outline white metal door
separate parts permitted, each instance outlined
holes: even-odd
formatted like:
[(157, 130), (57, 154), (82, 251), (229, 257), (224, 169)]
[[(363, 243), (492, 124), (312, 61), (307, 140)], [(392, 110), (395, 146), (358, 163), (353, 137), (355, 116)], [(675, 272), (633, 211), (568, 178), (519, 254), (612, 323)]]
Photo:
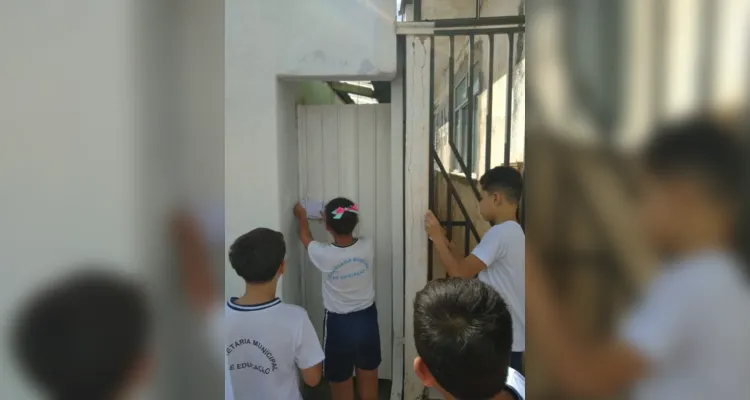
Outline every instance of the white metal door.
[[(391, 121), (389, 104), (373, 104), (369, 105), (342, 105), (298, 106), (298, 117), (300, 184), (300, 197), (326, 201), (339, 196), (344, 196), (358, 203), (360, 211), (360, 222), (357, 234), (375, 240), (375, 285), (381, 342), (382, 363), (379, 369), (380, 379), (391, 379), (392, 339), (392, 276), (391, 209)], [(307, 255), (303, 251), (302, 269), (302, 286), (304, 303), (321, 340), (323, 336), (323, 324), (324, 310), (322, 302), (321, 274), (309, 261)], [(311, 220), (311, 229), (315, 240), (330, 242), (330, 237), (321, 222)]]

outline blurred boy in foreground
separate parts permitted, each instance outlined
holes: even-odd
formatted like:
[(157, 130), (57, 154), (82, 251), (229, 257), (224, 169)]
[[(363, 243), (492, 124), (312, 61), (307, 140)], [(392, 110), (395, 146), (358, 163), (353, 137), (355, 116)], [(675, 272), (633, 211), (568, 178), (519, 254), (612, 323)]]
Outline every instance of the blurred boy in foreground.
[(146, 299), (139, 286), (119, 276), (91, 269), (91, 272), (78, 273), (48, 287), (26, 304), (19, 314), (16, 329), (13, 336), (13, 348), (19, 362), (31, 380), (52, 400), (81, 400), (85, 399), (126, 400), (137, 398), (150, 377), (151, 365), (148, 344), (150, 325), (150, 315)]
[(527, 309), (538, 352), (567, 391), (584, 396), (609, 396), (631, 388), (634, 399), (663, 400), (747, 399), (750, 391), (750, 297), (742, 265), (731, 249), (744, 185), (742, 146), (732, 134), (710, 119), (698, 118), (662, 128), (647, 149), (643, 159), (647, 173), (642, 209), (648, 238), (665, 263), (656, 278), (646, 290), (645, 296), (625, 321), (617, 339), (601, 343), (586, 343), (575, 336), (551, 292), (550, 284), (538, 265), (546, 260), (530, 252), (527, 265), (528, 305)]
[(418, 356), (414, 361), (415, 372), (426, 387), (434, 387), (447, 399), (478, 400), (523, 400), (525, 396), (525, 379), (519, 372), (510, 367), (513, 333), (512, 316), (503, 298), (494, 288), (480, 280), (468, 280), (457, 278), (447, 278), (430, 281), (416, 296), (414, 303), (414, 338)]

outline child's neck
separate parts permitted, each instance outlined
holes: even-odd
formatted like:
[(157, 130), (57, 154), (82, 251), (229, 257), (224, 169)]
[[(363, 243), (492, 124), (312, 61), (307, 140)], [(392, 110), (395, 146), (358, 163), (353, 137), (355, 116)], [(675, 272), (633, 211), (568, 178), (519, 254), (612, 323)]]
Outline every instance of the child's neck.
[(493, 399), (494, 400), (515, 400), (515, 396), (512, 394), (507, 390), (503, 390), (502, 392), (496, 395)]
[[(503, 390), (503, 391), (497, 394), (490, 399), (492, 400), (515, 400), (515, 397), (507, 390)], [(443, 396), (446, 400), (455, 400), (457, 399), (453, 396), (447, 393), (441, 391)]]
[(676, 250), (679, 256), (687, 256), (708, 251), (722, 251), (731, 249), (731, 236), (726, 228), (718, 224), (701, 224), (692, 229), (685, 229)]
[(256, 284), (246, 283), (246, 290), (244, 295), (236, 300), (237, 305), (254, 305), (268, 302), (276, 298), (276, 293), (277, 279), (273, 279), (271, 282)]
[(493, 225), (498, 225), (502, 223), (510, 221), (514, 221), (517, 222), (515, 209), (511, 213), (510, 211), (506, 212), (499, 212), (492, 220)]
[(333, 235), (333, 238), (334, 242), (337, 246), (341, 246), (343, 247), (348, 246), (355, 242), (355, 238), (351, 235)]

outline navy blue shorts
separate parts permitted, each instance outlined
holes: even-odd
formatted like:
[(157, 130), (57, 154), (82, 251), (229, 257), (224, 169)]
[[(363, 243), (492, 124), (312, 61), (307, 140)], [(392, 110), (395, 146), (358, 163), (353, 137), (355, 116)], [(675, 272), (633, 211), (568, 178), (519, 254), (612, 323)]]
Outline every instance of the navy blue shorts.
[(325, 378), (330, 382), (336, 383), (345, 381), (352, 377), (354, 368), (365, 370), (374, 370), (378, 368), (381, 362), (379, 329), (376, 306), (374, 305), (362, 310), (346, 314), (337, 314), (325, 310), (324, 329), (324, 346), (325, 358), (323, 366)]

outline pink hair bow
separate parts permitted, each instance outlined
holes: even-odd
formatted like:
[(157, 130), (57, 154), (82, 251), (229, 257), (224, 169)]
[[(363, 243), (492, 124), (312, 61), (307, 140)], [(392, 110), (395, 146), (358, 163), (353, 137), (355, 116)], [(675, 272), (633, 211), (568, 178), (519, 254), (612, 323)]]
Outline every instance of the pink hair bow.
[(341, 219), (343, 216), (345, 212), (350, 212), (356, 214), (359, 212), (357, 204), (353, 204), (353, 205), (345, 208), (343, 207), (339, 207), (332, 212), (333, 218), (334, 219)]

